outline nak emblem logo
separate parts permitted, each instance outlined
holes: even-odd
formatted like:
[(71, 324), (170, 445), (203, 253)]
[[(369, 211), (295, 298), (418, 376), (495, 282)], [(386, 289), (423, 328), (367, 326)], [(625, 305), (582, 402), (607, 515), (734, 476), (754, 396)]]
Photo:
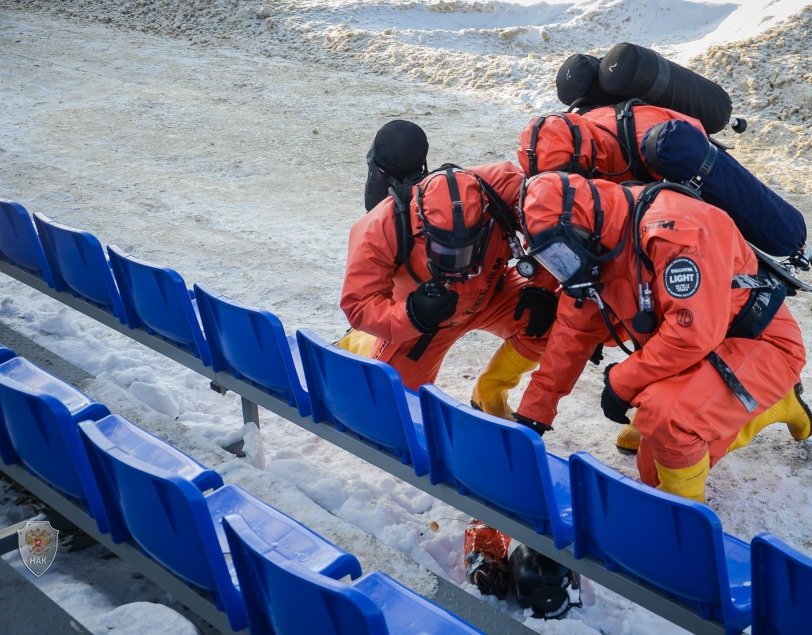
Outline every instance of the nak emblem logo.
[(57, 553), (59, 531), (53, 528), (48, 521), (27, 521), (25, 526), (17, 531), (18, 535), (18, 545), (21, 558), (24, 564), (34, 576), (39, 577), (46, 572), (53, 562)]

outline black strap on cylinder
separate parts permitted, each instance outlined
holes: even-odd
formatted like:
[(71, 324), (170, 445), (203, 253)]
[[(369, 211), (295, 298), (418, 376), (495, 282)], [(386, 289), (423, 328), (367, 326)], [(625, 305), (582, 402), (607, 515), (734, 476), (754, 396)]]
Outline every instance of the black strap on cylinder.
[(682, 180), (664, 167), (659, 159), (657, 152), (657, 143), (659, 135), (661, 131), (667, 122), (663, 122), (656, 125), (649, 131), (646, 143), (646, 159), (650, 167), (658, 174), (662, 177), (672, 182), (681, 182)]
[(658, 63), (658, 72), (655, 82), (646, 94), (642, 96), (642, 100), (647, 102), (654, 103), (662, 96), (670, 80), (670, 66), (667, 60), (662, 56), (655, 52)]
[(704, 181), (714, 166), (718, 153), (718, 149), (713, 143), (709, 143), (706, 156), (701, 166), (694, 176), (688, 181), (688, 185), (698, 191), (699, 191), (704, 183)]

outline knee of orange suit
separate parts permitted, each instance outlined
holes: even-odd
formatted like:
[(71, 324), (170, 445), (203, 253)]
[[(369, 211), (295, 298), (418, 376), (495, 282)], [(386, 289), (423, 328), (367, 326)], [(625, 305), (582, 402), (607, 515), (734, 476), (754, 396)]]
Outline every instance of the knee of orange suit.
[(345, 336), (335, 343), (336, 346), (348, 352), (365, 357), (370, 357), (375, 343), (377, 339), (375, 336), (369, 334), (352, 328)]
[(694, 465), (682, 468), (666, 468), (655, 461), (658, 477), (660, 482), (658, 489), (705, 504), (705, 485), (710, 467), (710, 457), (707, 453), (701, 461)]

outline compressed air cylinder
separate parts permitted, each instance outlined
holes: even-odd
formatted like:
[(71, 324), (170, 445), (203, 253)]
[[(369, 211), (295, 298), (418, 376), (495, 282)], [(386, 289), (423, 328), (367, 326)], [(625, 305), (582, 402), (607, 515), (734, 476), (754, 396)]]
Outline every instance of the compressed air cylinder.
[(568, 106), (579, 99), (586, 100), (589, 105), (606, 105), (615, 103), (616, 99), (602, 90), (599, 83), (599, 71), (601, 60), (594, 56), (582, 54), (574, 54), (567, 59), (559, 69), (556, 80), (557, 95), (560, 101)]
[[(641, 154), (649, 165), (662, 176), (672, 182), (686, 182), (697, 176), (706, 160), (710, 167), (699, 179), (701, 183), (700, 194), (704, 200), (728, 213), (746, 240), (765, 253), (777, 257), (786, 257), (797, 253), (806, 244), (806, 226), (802, 214), (760, 181), (726, 152), (711, 148), (707, 136), (686, 121), (672, 120), (653, 127), (646, 132), (641, 143)], [(655, 142), (649, 139), (655, 134)]]
[(629, 43), (622, 43), (611, 48), (601, 62), (599, 72), (599, 83), (602, 90), (613, 96), (616, 103), (637, 97), (650, 104), (674, 110), (700, 120), (708, 134), (718, 133), (729, 123), (732, 111), (732, 102), (727, 92), (718, 84), (663, 57), (652, 50)]

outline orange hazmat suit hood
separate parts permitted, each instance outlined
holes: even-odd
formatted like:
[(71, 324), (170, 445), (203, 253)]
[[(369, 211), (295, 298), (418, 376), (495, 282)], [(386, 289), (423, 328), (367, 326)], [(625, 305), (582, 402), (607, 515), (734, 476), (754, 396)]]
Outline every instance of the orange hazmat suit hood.
[(486, 201), (480, 182), (472, 172), (448, 167), (432, 174), (417, 186), (412, 205), (413, 212), (417, 214), (422, 232), (425, 237), (426, 251), (429, 258), (429, 268), (433, 276), (446, 279), (461, 276), (464, 280), (481, 272), (482, 262), (490, 237), (494, 222), (493, 218), (486, 217)]
[(591, 123), (576, 113), (560, 114), (557, 113), (534, 118), (524, 127), (519, 136), (520, 146), (517, 151), (518, 160), (526, 175), (532, 176), (541, 172), (560, 170), (588, 175), (594, 170), (597, 162), (605, 160), (606, 151), (601, 141), (601, 135), (596, 134)]

